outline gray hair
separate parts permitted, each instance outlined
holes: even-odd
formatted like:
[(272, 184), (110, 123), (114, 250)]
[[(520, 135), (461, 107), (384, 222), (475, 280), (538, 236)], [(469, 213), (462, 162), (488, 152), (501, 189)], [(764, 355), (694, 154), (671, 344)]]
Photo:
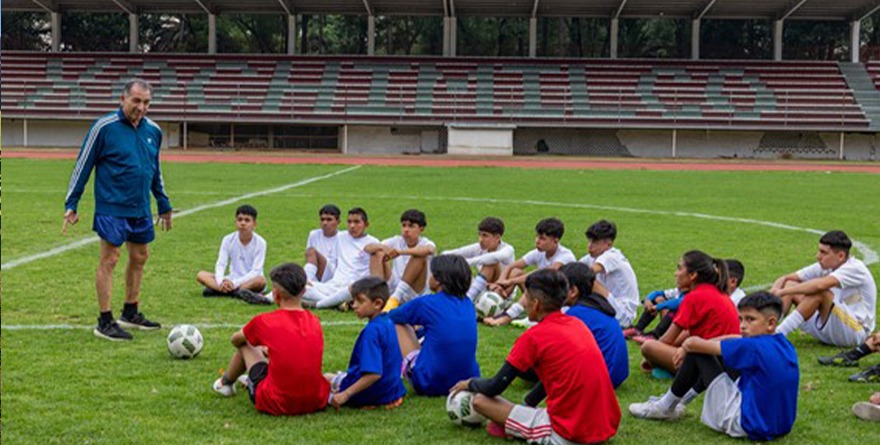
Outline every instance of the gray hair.
[(124, 84), (124, 95), (130, 95), (131, 91), (134, 86), (138, 86), (148, 92), (152, 92), (152, 86), (146, 80), (139, 78), (133, 78), (129, 80)]

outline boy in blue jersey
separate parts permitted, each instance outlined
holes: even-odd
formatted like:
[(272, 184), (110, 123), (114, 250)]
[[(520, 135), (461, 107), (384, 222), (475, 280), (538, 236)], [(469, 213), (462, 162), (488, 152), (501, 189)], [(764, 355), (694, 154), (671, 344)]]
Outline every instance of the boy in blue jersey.
[(584, 263), (577, 262), (564, 265), (559, 271), (569, 280), (569, 290), (565, 305), (570, 307), (565, 314), (581, 320), (590, 329), (601, 351), (614, 388), (618, 388), (626, 379), (629, 374), (628, 352), (624, 336), (615, 317), (616, 311), (606, 297), (593, 292), (593, 287), (596, 277), (595, 273)]
[(336, 409), (343, 405), (358, 407), (384, 406), (389, 409), (401, 405), (406, 391), (399, 374), (402, 361), (394, 323), (382, 311), (390, 295), (389, 287), (385, 281), (377, 277), (365, 277), (352, 284), (350, 293), (354, 296), (353, 309), (359, 319), (368, 319), (368, 323), (358, 336), (352, 352), (347, 372), (324, 375), (331, 384), (331, 392), (329, 402)]
[(644, 403), (636, 403), (629, 406), (630, 413), (637, 417), (664, 420), (674, 420), (684, 415), (684, 407), (700, 393), (706, 391), (701, 420), (711, 428), (733, 437), (747, 437), (751, 440), (768, 441), (789, 433), (796, 418), (799, 381), (798, 361), (795, 349), (783, 335), (774, 333), (782, 311), (782, 299), (767, 292), (756, 292), (745, 297), (738, 306), (742, 337), (732, 336), (712, 340), (690, 337), (683, 344), (680, 352), (674, 360), (681, 365), (670, 390), (660, 398), (653, 398)]
[[(467, 298), (466, 293), (471, 283), (471, 271), (465, 259), (457, 255), (440, 255), (433, 259), (430, 266), (429, 286), (434, 293), (417, 298), (389, 312), (388, 315), (396, 325), (401, 354), (404, 358), (402, 373), (411, 383), (417, 394), (431, 396), (444, 396), (456, 382), (481, 375), (475, 358), (477, 343), (476, 313), (472, 302)], [(422, 326), (424, 330), (424, 341), (420, 345), (412, 325)]]

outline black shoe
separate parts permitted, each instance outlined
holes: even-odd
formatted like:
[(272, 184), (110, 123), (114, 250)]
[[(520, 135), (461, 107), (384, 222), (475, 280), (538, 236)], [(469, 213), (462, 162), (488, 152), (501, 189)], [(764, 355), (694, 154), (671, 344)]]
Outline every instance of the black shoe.
[(121, 328), (118, 323), (114, 321), (104, 324), (101, 323), (99, 318), (99, 322), (93, 331), (94, 335), (100, 338), (103, 338), (112, 341), (124, 341), (133, 339), (132, 335)]
[(161, 324), (146, 319), (142, 313), (138, 312), (132, 318), (121, 317), (116, 321), (123, 327), (131, 329), (152, 330), (157, 330), (161, 328)]
[(228, 297), (231, 295), (230, 294), (222, 292), (217, 291), (207, 287), (205, 287), (202, 293), (203, 297)]
[(232, 295), (250, 304), (265, 305), (269, 305), (273, 303), (259, 293), (248, 289), (237, 289)]
[(858, 366), (859, 354), (854, 350), (847, 350), (830, 357), (818, 357), (819, 364), (829, 366), (853, 367)]
[(849, 377), (849, 381), (853, 382), (866, 383), (880, 382), (880, 364), (877, 364), (866, 369)]

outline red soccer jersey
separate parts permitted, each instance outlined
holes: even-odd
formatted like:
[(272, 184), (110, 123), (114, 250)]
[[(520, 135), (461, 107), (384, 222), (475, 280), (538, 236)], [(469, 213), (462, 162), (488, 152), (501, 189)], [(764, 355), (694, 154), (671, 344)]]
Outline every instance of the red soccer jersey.
[(274, 415), (294, 415), (314, 412), (325, 408), (331, 387), (322, 374), (322, 360), (324, 344), (323, 334), (319, 319), (313, 313), (303, 310), (276, 310), (255, 317), (242, 329), (250, 345), (268, 347), (270, 360), (267, 377), (258, 385), (256, 395), (256, 410)]
[(507, 359), (510, 364), (521, 371), (534, 370), (546, 389), (547, 397), (547, 409), (553, 430), (565, 439), (580, 443), (604, 442), (616, 434), (621, 415), (617, 399), (601, 352), (590, 330), (578, 319), (566, 316), (559, 311), (548, 315), (536, 325), (526, 331), (516, 341)]
[(740, 333), (739, 318), (738, 312), (730, 298), (715, 287), (708, 284), (699, 284), (690, 292), (684, 298), (673, 322), (683, 329), (689, 331), (691, 336), (709, 339), (725, 335)]

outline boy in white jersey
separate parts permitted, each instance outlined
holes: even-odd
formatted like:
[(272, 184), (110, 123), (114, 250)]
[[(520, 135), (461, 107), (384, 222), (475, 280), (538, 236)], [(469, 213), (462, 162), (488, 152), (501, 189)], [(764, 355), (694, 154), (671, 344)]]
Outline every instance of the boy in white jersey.
[(589, 227), (585, 233), (588, 243), (588, 254), (579, 260), (590, 267), (596, 275), (597, 280), (609, 290), (609, 301), (616, 310), (616, 318), (622, 329), (631, 326), (639, 305), (640, 297), (636, 275), (627, 258), (614, 245), (617, 233), (616, 225), (612, 221), (600, 220)]
[(514, 248), (502, 240), (505, 225), (501, 219), (493, 217), (487, 217), (478, 224), (478, 242), (443, 252), (443, 254), (452, 254), (459, 255), (465, 258), (469, 266), (476, 268), (478, 272), (467, 293), (468, 298), (472, 301), (487, 288), (488, 284), (496, 282), (501, 275), (502, 271), (515, 260)]
[(820, 237), (817, 255), (817, 263), (778, 278), (771, 287), (771, 292), (781, 297), (785, 304), (785, 313), (793, 303), (797, 308), (777, 327), (777, 332), (786, 335), (799, 328), (824, 343), (842, 347), (854, 347), (864, 342), (868, 335), (875, 327), (876, 301), (876, 284), (870, 272), (863, 262), (849, 255), (852, 243), (848, 236), (842, 231), (831, 231)]
[(314, 305), (318, 308), (331, 308), (353, 300), (348, 287), (354, 282), (370, 275), (370, 255), (364, 250), (366, 246), (377, 243), (378, 239), (366, 233), (369, 223), (367, 213), (361, 207), (355, 207), (348, 211), (347, 226), (347, 231), (339, 233), (336, 238), (337, 266), (333, 278), (325, 283), (318, 282), (307, 288), (303, 297), (305, 303)]
[(425, 214), (417, 209), (410, 209), (403, 212), (400, 218), (401, 226), (401, 234), (392, 237), (366, 247), (365, 251), (371, 255), (370, 262), (370, 271), (372, 275), (383, 278), (387, 281), (392, 292), (384, 309), (387, 312), (425, 293), (429, 293), (428, 284), (428, 270), (430, 259), (436, 252), (436, 245), (429, 239), (421, 235), (427, 224)]
[(745, 271), (744, 266), (738, 259), (726, 259), (725, 262), (728, 268), (728, 283), (727, 292), (734, 304), (738, 306), (739, 302), (747, 295), (741, 288), (744, 278)]
[[(229, 296), (241, 299), (252, 304), (271, 304), (271, 300), (265, 298), (259, 293), (265, 288), (267, 283), (263, 273), (263, 268), (266, 252), (266, 241), (254, 231), (257, 217), (257, 210), (249, 205), (242, 205), (236, 209), (235, 216), (237, 230), (224, 237), (222, 241), (213, 273), (208, 271), (200, 271), (195, 279), (204, 286), (203, 296), (207, 297), (220, 296)], [(229, 274), (225, 272), (229, 266)]]
[[(564, 234), (564, 223), (556, 218), (547, 218), (540, 221), (536, 226), (535, 248), (516, 261), (506, 267), (497, 281), (489, 285), (489, 289), (509, 298), (517, 287), (522, 288), (528, 275), (537, 270), (549, 268), (557, 271), (564, 265), (576, 261), (574, 254), (567, 248), (560, 244), (560, 240)], [(507, 311), (493, 318), (487, 317), (483, 319), (484, 324), (491, 326), (497, 326), (507, 324), (524, 313), (524, 307), (519, 302), (513, 304)], [(526, 273), (525, 268), (535, 266), (533, 271)]]
[(335, 271), (337, 261), (336, 240), (341, 212), (337, 205), (327, 204), (319, 210), (321, 228), (312, 230), (309, 234), (305, 254), (306, 263), (304, 267), (309, 282), (329, 282)]

